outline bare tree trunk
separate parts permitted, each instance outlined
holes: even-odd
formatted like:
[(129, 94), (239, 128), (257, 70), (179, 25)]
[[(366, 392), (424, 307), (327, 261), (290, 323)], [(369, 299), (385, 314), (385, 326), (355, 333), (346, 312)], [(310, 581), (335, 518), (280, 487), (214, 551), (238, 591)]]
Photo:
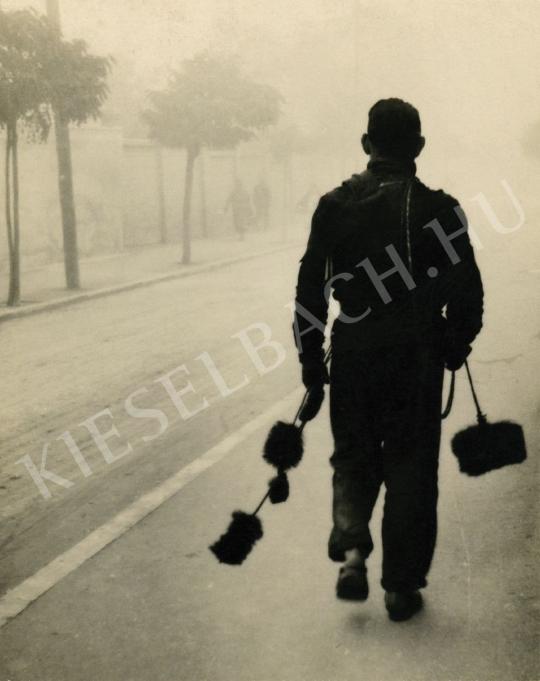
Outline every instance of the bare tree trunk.
[(167, 243), (167, 228), (165, 203), (164, 180), (163, 166), (162, 149), (158, 143), (155, 149), (156, 174), (157, 180), (158, 219), (159, 223), (160, 239), (161, 243), (163, 244)]
[(14, 298), (15, 298), (14, 305), (20, 302), (20, 225), (19, 194), (19, 179), (18, 156), (18, 139), (17, 128), (16, 123), (13, 130), (12, 151), (11, 157), (12, 163), (13, 201), (13, 221), (14, 243), (14, 271), (13, 278)]
[(5, 167), (6, 192), (6, 222), (8, 234), (9, 260), (10, 269), (9, 276), (9, 285), (7, 306), (16, 306), (20, 301), (20, 234), (19, 201), (18, 154), (18, 142), (16, 122), (8, 124), (7, 133)]
[(5, 179), (5, 214), (7, 234), (9, 261), (9, 287), (7, 304), (11, 306), (12, 292), (13, 253), (14, 246), (13, 241), (13, 233), (11, 207), (11, 148), (12, 142), (11, 127), (8, 123), (6, 127), (5, 163), (4, 167)]
[[(73, 185), (70, 135), (68, 123), (63, 117), (61, 110), (55, 110), (55, 131), (58, 165), (60, 205), (61, 209), (63, 238), (66, 285), (68, 289), (80, 289), (80, 281), (77, 236), (77, 227)], [(46, 0), (47, 16), (52, 27), (61, 35), (61, 25), (59, 4), (58, 0)]]
[(55, 111), (55, 128), (59, 181), (59, 192), (63, 233), (64, 263), (67, 289), (76, 289), (80, 288), (76, 217), (72, 173), (72, 161), (69, 129), (67, 123), (63, 121), (60, 113)]
[(200, 213), (202, 236), (207, 239), (208, 236), (207, 214), (206, 199), (206, 185), (205, 170), (204, 155), (202, 152), (198, 160), (199, 171), (199, 178), (200, 200)]
[(183, 221), (182, 242), (183, 246), (182, 251), (182, 264), (190, 264), (191, 260), (191, 204), (193, 184), (193, 177), (194, 163), (199, 150), (192, 148), (187, 149), (185, 178), (183, 210)]

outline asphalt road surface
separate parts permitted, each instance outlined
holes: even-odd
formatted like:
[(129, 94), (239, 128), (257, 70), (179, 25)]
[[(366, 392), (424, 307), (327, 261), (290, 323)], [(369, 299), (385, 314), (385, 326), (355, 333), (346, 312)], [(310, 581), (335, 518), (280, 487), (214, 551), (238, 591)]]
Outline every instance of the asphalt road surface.
[[(486, 325), (471, 361), (483, 405), (491, 419), (512, 418), (526, 426), (529, 462), (473, 480), (461, 476), (447, 444), (452, 433), (475, 418), (464, 377), (458, 377), (456, 408), (444, 428), (441, 462), (440, 535), (423, 614), (402, 625), (386, 620), (380, 580), (380, 545), (369, 560), (371, 594), (367, 604), (344, 604), (334, 598), (336, 567), (325, 558), (330, 519), (330, 436), (326, 411), (307, 430), (305, 460), (291, 476), (292, 494), (287, 504), (262, 510), (265, 535), (242, 568), (219, 566), (206, 548), (227, 526), (231, 510), (254, 508), (271, 473), (259, 456), (269, 422), (294, 415), (300, 377), (290, 336), (290, 311), (299, 250), (295, 248), (227, 268), (11, 322), (1, 327), (4, 405), (0, 459), (1, 520), (0, 547), (0, 681), (348, 681), (537, 681), (540, 677), (538, 622), (537, 466), (539, 401), (536, 384), (540, 330), (537, 315), (540, 272), (529, 257), (512, 269), (500, 252), (495, 258), (481, 257), (487, 294)], [(45, 469), (55, 474), (40, 489), (31, 477), (29, 461), (38, 468), (45, 445), (49, 445)], [(10, 606), (19, 613), (2, 621)], [(379, 503), (373, 527), (381, 523)], [(96, 431), (105, 434), (99, 450)]]

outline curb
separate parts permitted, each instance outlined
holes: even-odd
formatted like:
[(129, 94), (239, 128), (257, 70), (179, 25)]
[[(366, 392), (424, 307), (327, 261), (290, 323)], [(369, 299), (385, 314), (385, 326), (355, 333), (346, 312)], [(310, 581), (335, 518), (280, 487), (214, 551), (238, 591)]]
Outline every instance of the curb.
[(128, 291), (194, 275), (224, 268), (228, 266), (268, 255), (295, 247), (296, 243), (290, 243), (275, 248), (255, 253), (246, 254), (238, 257), (220, 260), (204, 265), (194, 266), (183, 266), (190, 268), (176, 272), (169, 272), (165, 274), (138, 280), (114, 286), (91, 290), (67, 297), (58, 298), (47, 302), (31, 304), (23, 307), (17, 307), (0, 312), (0, 323), (45, 312), (91, 300), (97, 299)]

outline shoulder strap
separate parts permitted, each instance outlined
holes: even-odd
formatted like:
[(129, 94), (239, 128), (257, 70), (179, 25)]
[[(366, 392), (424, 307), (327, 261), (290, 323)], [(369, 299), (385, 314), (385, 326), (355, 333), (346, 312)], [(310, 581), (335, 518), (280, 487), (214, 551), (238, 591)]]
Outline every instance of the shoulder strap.
[(441, 420), (446, 419), (449, 415), (452, 409), (455, 391), (455, 373), (453, 370), (451, 373), (451, 380), (450, 385), (449, 392), (446, 405), (441, 415)]
[(411, 180), (406, 184), (402, 217), (402, 221), (404, 225), (408, 266), (409, 271), (412, 277), (413, 272), (413, 268), (411, 244), (410, 214), (411, 198), (413, 180)]
[[(402, 215), (402, 222), (404, 227), (406, 246), (406, 251), (409, 271), (412, 277), (413, 273), (412, 251), (411, 242), (410, 215), (412, 187), (414, 182), (414, 178), (408, 181), (405, 191)], [(449, 415), (453, 405), (455, 390), (455, 372), (452, 370), (449, 392), (446, 405), (441, 415), (441, 420), (446, 419)], [(473, 393), (473, 397), (477, 406), (478, 413), (480, 413), (468, 367), (466, 364), (470, 383)]]

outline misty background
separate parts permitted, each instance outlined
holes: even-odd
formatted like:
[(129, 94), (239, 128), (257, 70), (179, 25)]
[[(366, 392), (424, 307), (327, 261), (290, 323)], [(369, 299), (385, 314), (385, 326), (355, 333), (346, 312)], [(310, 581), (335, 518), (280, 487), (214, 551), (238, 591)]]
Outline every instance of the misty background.
[[(281, 680), (294, 681), (530, 681), (538, 678), (538, 437), (540, 158), (540, 1), (529, 0), (0, 0), (0, 357), (3, 405), (0, 444), (0, 678), (15, 681)], [(241, 569), (220, 566), (206, 548), (222, 533), (234, 508), (254, 509), (270, 475), (260, 453), (272, 421), (294, 418), (302, 392), (301, 372), (291, 330), (291, 302), (313, 210), (320, 196), (367, 165), (360, 141), (372, 103), (386, 97), (400, 97), (418, 107), (427, 144), (417, 163), (419, 179), (456, 197), (467, 214), (485, 289), (484, 327), (469, 359), (481, 404), (491, 421), (512, 419), (524, 426), (529, 454), (527, 462), (473, 480), (462, 475), (450, 450), (451, 436), (475, 420), (465, 372), (458, 373), (453, 413), (444, 423), (441, 453), (440, 536), (425, 613), (409, 627), (387, 623), (379, 585), (380, 541), (369, 563), (372, 597), (361, 607), (335, 602), (336, 566), (325, 558), (331, 522), (331, 437), (327, 411), (307, 427), (305, 459), (291, 477), (291, 498), (284, 507), (264, 507), (265, 536)], [(17, 11), (31, 7), (42, 15), (59, 7), (62, 33), (54, 24)], [(24, 105), (13, 115), (11, 94), (20, 86), (32, 104), (32, 119)], [(256, 190), (266, 184), (268, 214), (256, 206)], [(21, 79), (9, 76), (13, 54)], [(25, 49), (33, 30), (39, 50)], [(10, 19), (32, 29), (13, 32)], [(205, 144), (187, 144), (202, 130)], [(382, 494), (373, 522), (382, 518)]]
[[(537, 2), (473, 2), (423, 0), (374, 2), (305, 0), (301, 2), (222, 0), (191, 2), (120, 0), (114, 2), (62, 0), (60, 6), (64, 38), (84, 38), (93, 53), (112, 56), (115, 61), (108, 80), (110, 91), (100, 119), (72, 132), (80, 257), (180, 239), (184, 174), (182, 150), (164, 150), (157, 159), (141, 112), (148, 107), (148, 92), (166, 87), (171, 70), (180, 68), (183, 60), (205, 51), (214, 56), (237, 56), (245, 72), (259, 82), (273, 86), (282, 96), (280, 120), (234, 150), (203, 150), (204, 160), (196, 166), (192, 214), (194, 238), (232, 234), (231, 217), (223, 209), (237, 175), (251, 192), (258, 178), (264, 177), (272, 189), (271, 226), (285, 238), (302, 235), (318, 196), (366, 165), (359, 143), (370, 107), (379, 97), (398, 96), (414, 104), (420, 111), (427, 144), (418, 165), (420, 178), (435, 188), (441, 186), (459, 198), (473, 221), (476, 207), (466, 201), (483, 191), (506, 220), (514, 220), (515, 213), (500, 189), (499, 180), (506, 179), (529, 215), (538, 210), (534, 177), (540, 160), (540, 100), (538, 28), (540, 9)], [(21, 145), (22, 268), (61, 259), (62, 241), (54, 162), (54, 142), (52, 134), (45, 145)], [(3, 0), (3, 10), (31, 7), (44, 13), (45, 1)], [(285, 164), (275, 154), (280, 137), (282, 146), (292, 146)], [(5, 265), (6, 243), (0, 243), (0, 257)]]

